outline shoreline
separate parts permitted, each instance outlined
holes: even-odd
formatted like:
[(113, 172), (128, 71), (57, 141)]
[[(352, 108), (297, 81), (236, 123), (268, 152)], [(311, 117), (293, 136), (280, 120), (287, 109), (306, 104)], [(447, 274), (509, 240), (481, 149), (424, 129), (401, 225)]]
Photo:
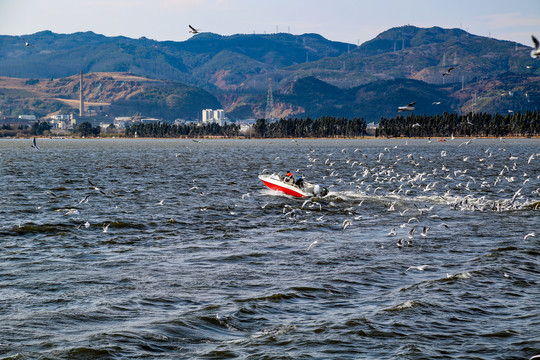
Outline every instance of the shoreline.
[[(140, 137), (110, 136), (88, 137), (66, 136), (33, 136), (13, 137), (0, 137), (0, 140), (7, 139), (30, 139), (34, 138), (39, 139), (50, 139), (54, 140), (71, 139), (86, 140), (97, 139), (120, 140), (147, 140), (151, 139), (162, 140), (221, 140), (225, 139), (236, 140), (318, 140), (423, 140), (430, 140), (434, 142), (441, 142), (452, 141), (452, 138), (448, 137), (377, 137), (373, 136), (351, 137), (305, 137), (297, 138), (293, 137), (275, 138), (265, 138), (235, 137), (216, 136), (206, 137)], [(455, 136), (453, 140), (466, 139), (492, 139), (497, 140), (502, 138), (501, 137), (489, 136)], [(502, 139), (540, 139), (540, 135), (535, 135), (533, 136), (504, 136)]]

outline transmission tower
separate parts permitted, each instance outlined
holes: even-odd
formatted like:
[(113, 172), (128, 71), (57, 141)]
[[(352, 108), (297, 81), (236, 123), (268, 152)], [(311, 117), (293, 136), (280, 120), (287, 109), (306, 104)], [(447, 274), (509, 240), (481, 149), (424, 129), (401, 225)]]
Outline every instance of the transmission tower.
[(267, 100), (265, 117), (267, 120), (272, 119), (273, 111), (273, 103), (272, 86), (272, 82), (271, 78), (268, 78), (268, 89)]

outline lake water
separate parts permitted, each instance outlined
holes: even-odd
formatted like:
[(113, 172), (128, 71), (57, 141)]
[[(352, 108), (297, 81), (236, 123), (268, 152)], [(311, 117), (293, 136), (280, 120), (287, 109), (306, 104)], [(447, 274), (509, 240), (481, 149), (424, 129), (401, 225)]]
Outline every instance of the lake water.
[[(110, 140), (38, 139), (39, 152), (31, 147), (31, 140), (0, 140), (0, 358), (5, 359), (451, 359), (527, 359), (540, 353), (540, 212), (535, 203), (540, 200), (540, 139), (481, 140), (457, 139), (452, 141), (404, 140)], [(310, 201), (280, 195), (264, 187), (257, 174), (289, 171), (331, 188), (327, 197)]]

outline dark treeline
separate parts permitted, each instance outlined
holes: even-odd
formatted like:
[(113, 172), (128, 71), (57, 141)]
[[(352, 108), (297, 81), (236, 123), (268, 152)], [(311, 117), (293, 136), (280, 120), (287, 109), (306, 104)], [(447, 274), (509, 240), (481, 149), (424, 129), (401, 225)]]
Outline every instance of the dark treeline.
[[(463, 136), (535, 136), (540, 135), (540, 111), (528, 111), (523, 113), (518, 112), (505, 115), (484, 113), (479, 113), (462, 115), (445, 113), (432, 116), (410, 114), (405, 117), (399, 117), (388, 119), (382, 118), (375, 133), (376, 137), (436, 137)], [(313, 119), (309, 118), (303, 119), (282, 119), (271, 123), (265, 119), (258, 119), (253, 126), (249, 136), (256, 138), (285, 138), (290, 137), (299, 138), (308, 137), (315, 138), (354, 137), (366, 135), (367, 126), (364, 120), (356, 118), (350, 120), (345, 118), (327, 117)], [(165, 123), (141, 123), (132, 125), (126, 128), (125, 133), (127, 137), (139, 136), (144, 137), (170, 138), (179, 137), (235, 137), (240, 135), (240, 126), (233, 124), (226, 124), (222, 126), (214, 123), (202, 126), (194, 124), (176, 125)]]
[[(309, 117), (305, 119), (282, 119), (276, 122), (269, 122), (264, 119), (258, 119), (254, 125), (249, 136), (262, 138), (307, 137), (349, 137), (362, 136), (366, 134), (366, 124), (363, 120), (357, 118), (350, 120), (344, 118), (324, 117), (317, 119), (310, 119)], [(235, 137), (239, 135), (240, 131), (240, 127), (234, 124), (230, 125), (226, 124), (222, 126), (214, 123), (201, 126), (193, 124), (185, 125), (175, 125), (164, 123), (141, 123), (126, 127), (125, 134), (128, 137), (138, 136), (143, 137), (155, 137), (159, 138), (176, 137), (205, 137), (212, 136)]]
[(322, 137), (326, 138), (331, 137), (349, 137), (362, 136), (366, 134), (366, 124), (364, 120), (356, 118), (350, 120), (343, 118), (327, 117), (323, 117), (316, 119), (310, 119), (309, 117), (305, 119), (282, 119), (276, 122), (269, 122), (264, 119), (258, 119), (253, 127), (253, 132), (252, 136), (266, 138), (275, 138), (294, 137), (298, 138), (307, 137)]
[(33, 135), (43, 135), (46, 131), (50, 131), (51, 127), (51, 126), (48, 122), (44, 121), (40, 121), (33, 123), (30, 129), (30, 133)]
[(213, 136), (234, 137), (239, 135), (240, 127), (234, 124), (226, 124), (222, 126), (214, 123), (201, 126), (192, 124), (186, 124), (180, 125), (164, 123), (141, 123), (126, 127), (125, 134), (128, 137), (138, 136), (143, 137), (168, 138), (183, 137), (202, 137)]
[(484, 113), (467, 114), (459, 116), (455, 113), (451, 114), (445, 113), (433, 116), (420, 116), (411, 114), (405, 117), (400, 117), (380, 120), (379, 127), (376, 132), (376, 136), (383, 137), (447, 137), (452, 135), (457, 136), (493, 136), (497, 137), (508, 136), (532, 136), (540, 134), (540, 113), (537, 111), (528, 111), (523, 113), (518, 112), (505, 115)]

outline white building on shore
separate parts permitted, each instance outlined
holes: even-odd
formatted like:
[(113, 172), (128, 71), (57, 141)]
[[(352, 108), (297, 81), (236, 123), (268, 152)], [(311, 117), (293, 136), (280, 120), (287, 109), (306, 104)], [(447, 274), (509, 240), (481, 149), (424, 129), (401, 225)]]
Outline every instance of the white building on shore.
[(206, 110), (202, 110), (202, 124), (205, 125), (213, 123), (217, 123), (220, 126), (224, 124), (225, 118), (224, 110), (222, 109), (213, 110), (211, 109), (204, 109)]
[(22, 120), (33, 121), (37, 120), (36, 119), (36, 115), (20, 115), (19, 114), (18, 119)]
[(72, 129), (76, 126), (76, 119), (72, 116), (74, 115), (56, 114), (58, 115), (53, 115), (49, 117), (49, 122), (54, 129), (59, 129), (63, 130)]

